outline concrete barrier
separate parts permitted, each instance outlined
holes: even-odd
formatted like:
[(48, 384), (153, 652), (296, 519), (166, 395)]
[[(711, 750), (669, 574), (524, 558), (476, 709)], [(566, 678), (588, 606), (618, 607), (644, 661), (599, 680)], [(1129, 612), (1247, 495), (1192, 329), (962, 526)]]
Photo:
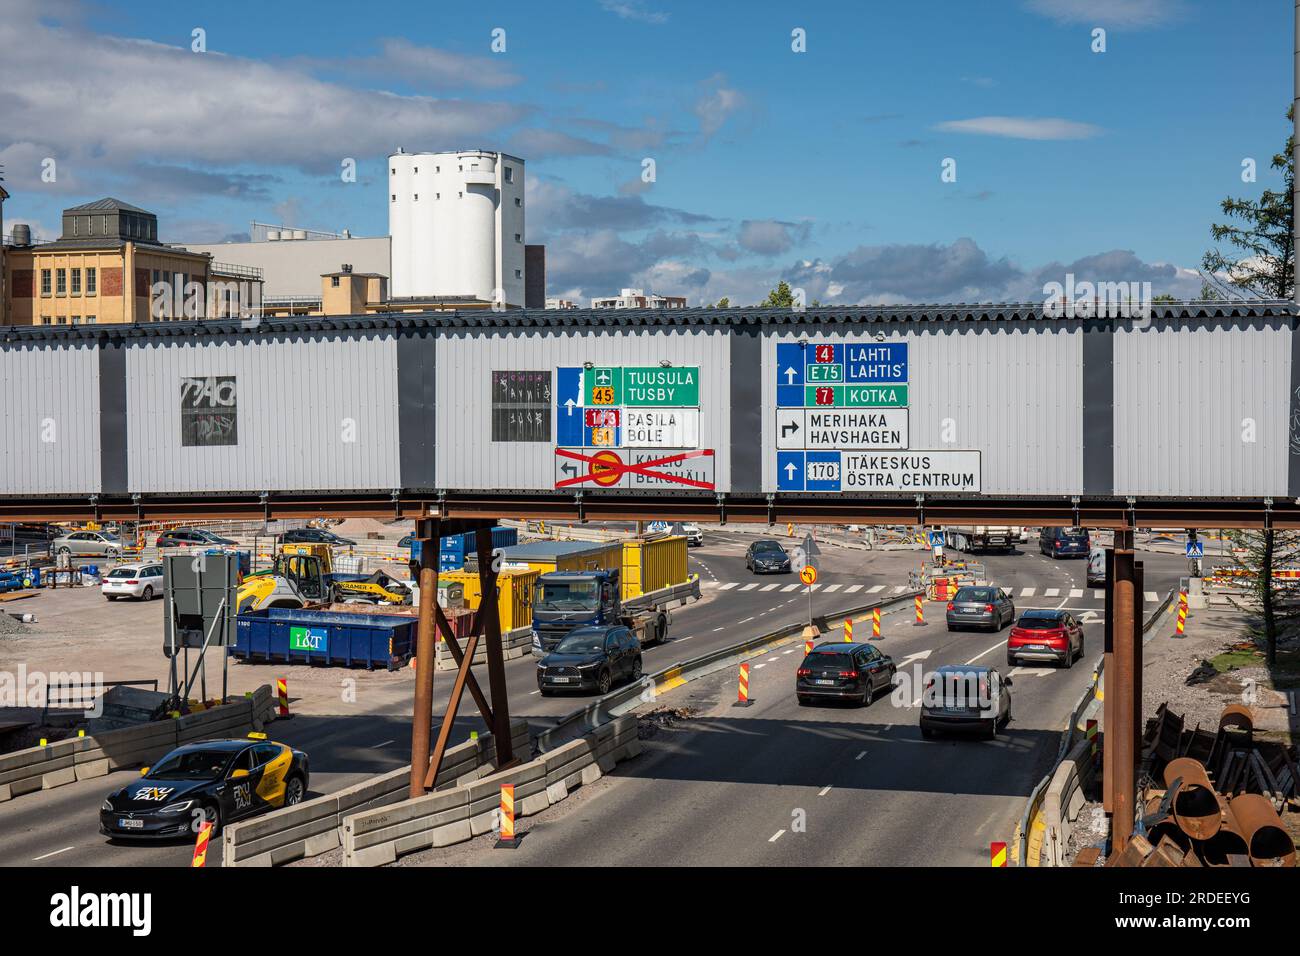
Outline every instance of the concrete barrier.
[(617, 762), (640, 754), (636, 717), (623, 716), (528, 762), (446, 790), (395, 803), (380, 809), (345, 815), (342, 822), (344, 866), (375, 866), (391, 863), (404, 854), (463, 842), (497, 828), (501, 785), (514, 785), (516, 816), (533, 815), (566, 798), (570, 791), (613, 770)]
[[(503, 659), (507, 660), (528, 656), (531, 652), (531, 626), (502, 632)], [(436, 646), (436, 668), (443, 670), (455, 670), (458, 666), (447, 644), (439, 639)], [(487, 644), (485, 640), (481, 640), (472, 659), (472, 666), (486, 665)], [(463, 651), (468, 642), (468, 637), (459, 641)]]
[[(375, 812), (406, 800), (409, 792), (410, 769), (409, 764), (350, 787), (225, 827), (222, 837), (223, 867), (274, 866), (327, 852), (341, 846), (343, 818), (353, 814)], [(496, 749), (492, 735), (488, 734), (449, 749), (446, 753), (435, 786), (435, 794), (469, 786), (495, 767)], [(530, 748), (527, 720), (511, 721), (512, 743), (516, 753), (528, 753)]]
[(221, 737), (242, 737), (252, 730), (261, 730), (275, 715), (270, 685), (263, 685), (251, 697), (177, 719), (162, 720), (88, 736), (70, 738), (0, 756), (0, 802), (31, 793), (101, 776), (119, 770), (151, 763), (182, 743)]
[(1071, 828), (1085, 802), (1084, 788), (1091, 784), (1095, 773), (1088, 739), (1079, 741), (1058, 765), (1043, 796), (1042, 811), (1044, 830), (1042, 841), (1043, 862), (1049, 866), (1065, 866), (1065, 849), (1069, 839)]

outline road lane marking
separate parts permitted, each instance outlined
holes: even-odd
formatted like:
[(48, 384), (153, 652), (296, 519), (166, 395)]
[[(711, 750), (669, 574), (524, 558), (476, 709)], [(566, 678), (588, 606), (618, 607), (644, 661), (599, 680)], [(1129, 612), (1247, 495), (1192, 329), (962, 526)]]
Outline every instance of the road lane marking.
[(73, 845), (58, 850), (33, 858), (33, 862), (40, 861), (74, 849)]
[(877, 584), (869, 588), (868, 591), (869, 594), (874, 594), (884, 590), (884, 585)]
[(905, 591), (907, 587), (900, 585), (895, 585), (893, 589), (893, 593), (897, 594)]
[(1023, 587), (1020, 592), (1020, 597), (1033, 597), (1036, 592), (1036, 587)]
[(793, 653), (795, 650), (795, 648), (791, 648), (784, 651), (783, 650), (783, 655), (787, 655)]
[(857, 756), (855, 757), (855, 761), (859, 761), (867, 755), (867, 751), (863, 750), (864, 751), (859, 752)]
[(372, 745), (372, 749), (377, 749), (386, 746), (395, 742), (394, 738), (380, 743)]
[(768, 584), (761, 587), (760, 590), (762, 592), (767, 592), (775, 590), (782, 585), (776, 584)]
[(1095, 589), (1093, 592), (1093, 598), (1099, 600), (1104, 599), (1105, 592), (1101, 589)]
[(823, 796), (827, 794), (832, 788), (831, 786), (826, 786), (819, 791), (818, 796)]
[(1047, 598), (1052, 598), (1060, 596), (1060, 588), (1050, 588), (1045, 590), (1043, 596)]
[(774, 834), (771, 838), (770, 837), (768, 843), (774, 843), (786, 832), (783, 828)]
[(845, 593), (855, 593), (862, 589), (863, 585), (859, 584), (855, 584), (857, 585), (852, 585), (845, 588)]
[(728, 582), (720, 585), (719, 588), (721, 590), (728, 590), (736, 587), (738, 582)]
[(792, 591), (796, 589), (801, 585), (798, 584), (788, 584), (781, 588), (782, 593), (787, 593)]
[(736, 623), (741, 624), (750, 622), (754, 620), (754, 616), (752, 616), (742, 620)]
[(1084, 593), (1082, 589), (1071, 589), (1068, 596), (1072, 599), (1082, 598)]
[(745, 585), (740, 588), (740, 591), (745, 592), (750, 591), (760, 586), (758, 583), (751, 583)]
[(1154, 603), (1159, 600), (1159, 596), (1157, 592), (1153, 591), (1147, 591), (1145, 594), (1145, 602)]
[(825, 593), (832, 593), (840, 589), (842, 585), (837, 583), (826, 585), (825, 589)]
[(725, 626), (719, 626), (721, 627), (714, 628), (713, 631), (714, 633), (719, 632), (725, 630)]
[(778, 660), (778, 656), (776, 655), (772, 655), (774, 656), (769, 657), (766, 662), (773, 662)]
[(965, 666), (969, 666), (996, 649), (1006, 644), (1006, 638), (1005, 640), (1000, 641), (967, 662)]

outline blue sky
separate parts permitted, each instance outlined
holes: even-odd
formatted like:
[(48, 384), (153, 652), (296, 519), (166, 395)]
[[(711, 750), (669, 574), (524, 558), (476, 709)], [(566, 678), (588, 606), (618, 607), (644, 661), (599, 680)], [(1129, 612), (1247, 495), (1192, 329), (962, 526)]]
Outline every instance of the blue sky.
[[(1048, 278), (1149, 279), (1155, 291), (1193, 297), (1201, 285), (1195, 274), (1224, 195), (1253, 195), (1282, 182), (1267, 164), (1285, 140), (1291, 87), (1291, 6), (1254, 0), (916, 0), (908, 3), (676, 2), (649, 0), (566, 0), (538, 3), (128, 3), (16, 0), (0, 29), (9, 92), (0, 97), (0, 157), (11, 194), (5, 215), (53, 238), (62, 207), (109, 194), (156, 211), (165, 241), (211, 241), (242, 233), (251, 219), (369, 235), (386, 231), (385, 157), (389, 151), (474, 147), (505, 149), (528, 161), (528, 241), (547, 243), (549, 294), (584, 298), (631, 285), (701, 301), (754, 302), (783, 277), (826, 302), (877, 302), (1036, 299)], [(338, 166), (345, 156), (357, 160), (358, 181), (342, 183)], [(190, 52), (193, 29), (205, 29), (207, 53)], [(1258, 183), (1242, 183), (1241, 162), (1258, 163)], [(794, 28), (806, 30), (806, 53), (791, 51)], [(940, 181), (943, 160), (956, 160), (956, 182)], [(1094, 27), (1106, 30), (1106, 52), (1092, 52)], [(640, 181), (645, 158), (655, 160), (656, 182)], [(505, 29), (505, 52), (489, 48), (496, 28)], [(42, 180), (43, 162), (53, 158), (57, 178)]]

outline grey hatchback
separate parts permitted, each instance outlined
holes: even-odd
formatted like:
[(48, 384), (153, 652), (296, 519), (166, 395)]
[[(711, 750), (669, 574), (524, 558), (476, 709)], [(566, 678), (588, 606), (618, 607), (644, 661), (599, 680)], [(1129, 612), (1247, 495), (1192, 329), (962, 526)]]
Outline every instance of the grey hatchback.
[(1016, 613), (1014, 604), (1008, 592), (996, 586), (969, 586), (960, 588), (946, 606), (946, 622), (949, 632), (967, 627), (983, 628), (996, 632), (1015, 619)]
[(1002, 676), (995, 668), (983, 665), (944, 665), (931, 674), (922, 693), (922, 704), (919, 723), (923, 738), (931, 738), (936, 731), (965, 730), (979, 729), (991, 739), (996, 737), (1000, 728), (1011, 720), (1011, 678)]

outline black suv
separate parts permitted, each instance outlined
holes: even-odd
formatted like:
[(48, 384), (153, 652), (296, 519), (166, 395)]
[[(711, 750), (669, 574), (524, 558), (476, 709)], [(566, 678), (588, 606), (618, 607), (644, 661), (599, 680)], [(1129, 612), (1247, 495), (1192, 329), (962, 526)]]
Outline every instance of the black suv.
[(642, 654), (639, 640), (626, 626), (617, 625), (580, 627), (566, 635), (554, 649), (540, 660), (537, 666), (537, 682), (540, 693), (546, 697), (559, 690), (592, 690), (601, 695), (608, 693), (614, 684), (623, 680), (638, 681), (642, 674)]

